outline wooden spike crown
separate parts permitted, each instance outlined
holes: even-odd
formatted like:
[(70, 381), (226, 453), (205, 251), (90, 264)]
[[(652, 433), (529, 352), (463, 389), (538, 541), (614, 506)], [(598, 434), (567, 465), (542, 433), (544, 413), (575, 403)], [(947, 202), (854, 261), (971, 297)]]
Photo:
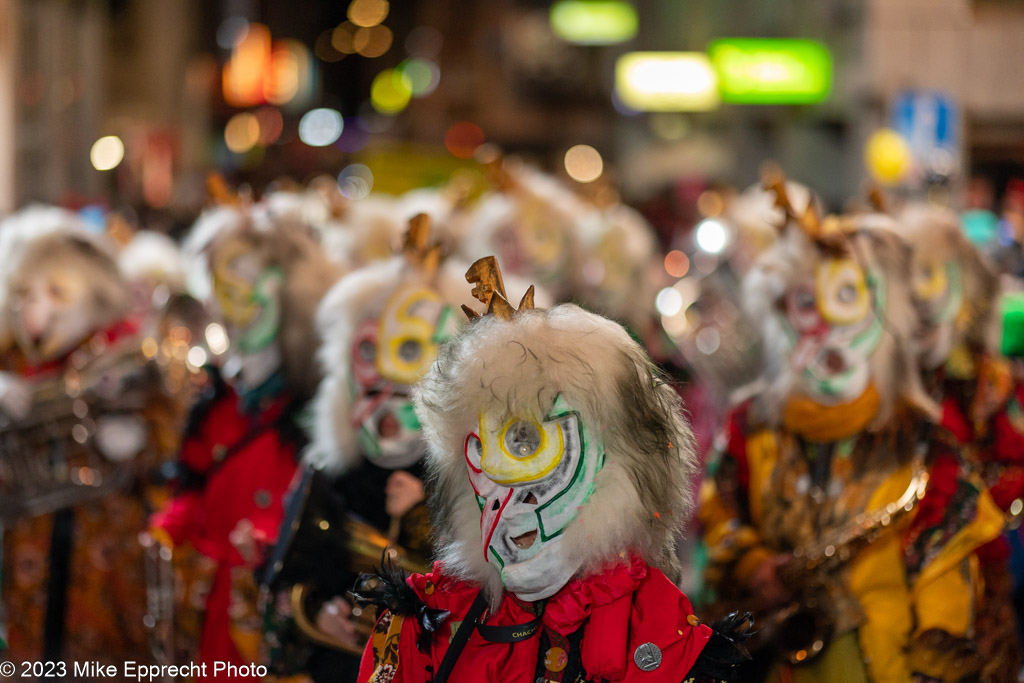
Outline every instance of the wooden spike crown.
[(774, 192), (776, 196), (775, 206), (782, 209), (785, 215), (783, 222), (777, 228), (781, 234), (790, 223), (794, 223), (813, 241), (821, 246), (831, 249), (843, 249), (845, 233), (849, 231), (850, 224), (836, 216), (821, 217), (818, 213), (812, 198), (802, 213), (797, 212), (788, 196), (785, 177), (781, 169), (773, 164), (767, 164), (763, 170), (762, 187), (767, 191)]
[(420, 213), (410, 219), (408, 228), (403, 239), (402, 252), (410, 264), (419, 268), (429, 275), (436, 272), (441, 262), (441, 252), (440, 245), (431, 242), (431, 222), (428, 214)]
[[(534, 309), (534, 285), (530, 286), (522, 298), (517, 308), (513, 307), (507, 299), (501, 274), (495, 256), (489, 256), (476, 260), (466, 273), (467, 282), (473, 284), (472, 295), (487, 306), (487, 312), (483, 315), (491, 315), (503, 320), (511, 320), (514, 315), (521, 311)], [(479, 313), (463, 304), (462, 309), (470, 320), (482, 317)]]
[(868, 201), (871, 207), (878, 213), (888, 213), (888, 208), (886, 198), (882, 190), (879, 186), (872, 184), (869, 188), (867, 194)]

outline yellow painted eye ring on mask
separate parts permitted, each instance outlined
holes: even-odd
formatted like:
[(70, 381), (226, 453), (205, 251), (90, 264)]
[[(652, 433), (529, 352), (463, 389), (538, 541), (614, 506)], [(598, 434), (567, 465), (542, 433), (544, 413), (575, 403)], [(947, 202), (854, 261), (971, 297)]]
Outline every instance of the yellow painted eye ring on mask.
[[(929, 263), (914, 263), (913, 283), (916, 296), (924, 301), (931, 301), (938, 298), (946, 292), (949, 286), (946, 270), (941, 263), (933, 262)], [(929, 272), (925, 275), (925, 266), (928, 267)]]
[(255, 317), (259, 310), (259, 305), (251, 299), (256, 284), (234, 270), (233, 265), (236, 259), (248, 253), (247, 246), (240, 242), (231, 242), (222, 248), (213, 266), (213, 291), (222, 315), (229, 322), (243, 328)]
[(818, 265), (816, 271), (816, 299), (819, 311), (824, 319), (834, 325), (847, 325), (859, 322), (869, 314), (871, 299), (862, 270), (854, 259), (830, 259)]
[(530, 482), (543, 478), (559, 464), (564, 454), (565, 446), (561, 425), (558, 420), (543, 423), (528, 421), (539, 433), (539, 444), (530, 454), (513, 454), (506, 446), (506, 436), (511, 428), (525, 421), (514, 419), (507, 421), (497, 433), (484, 429), (482, 414), (480, 420), (480, 429), (482, 453), (479, 465), (487, 477), (496, 483), (505, 486)]
[[(417, 287), (399, 289), (389, 299), (379, 319), (378, 335), (380, 350), (375, 359), (376, 368), (381, 376), (393, 381), (405, 384), (414, 384), (425, 374), (436, 356), (437, 346), (432, 340), (435, 329), (435, 322), (417, 315), (414, 311), (419, 303), (434, 303), (440, 308), (443, 304), (440, 295), (429, 289)], [(412, 343), (418, 344), (419, 352), (417, 357), (407, 360), (401, 356), (402, 345)]]

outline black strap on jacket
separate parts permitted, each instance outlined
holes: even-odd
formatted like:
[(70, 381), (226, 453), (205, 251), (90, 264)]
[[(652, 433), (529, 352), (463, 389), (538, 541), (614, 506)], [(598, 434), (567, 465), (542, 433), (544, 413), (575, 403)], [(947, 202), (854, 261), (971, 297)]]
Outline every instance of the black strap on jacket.
[(499, 626), (489, 626), (482, 624), (477, 624), (477, 629), (483, 638), (489, 642), (496, 643), (513, 643), (526, 640), (536, 634), (540, 627), (541, 621), (541, 617), (539, 616), (529, 622), (522, 624)]
[(473, 631), (477, 626), (477, 622), (484, 610), (487, 601), (482, 589), (476, 597), (455, 634), (439, 666), (432, 683), (445, 683)]

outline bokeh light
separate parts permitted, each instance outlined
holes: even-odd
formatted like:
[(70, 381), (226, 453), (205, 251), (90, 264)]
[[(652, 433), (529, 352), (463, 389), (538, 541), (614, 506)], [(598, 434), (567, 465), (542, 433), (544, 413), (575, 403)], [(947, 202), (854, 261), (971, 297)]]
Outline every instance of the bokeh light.
[(388, 114), (396, 114), (405, 109), (409, 102), (412, 94), (411, 85), (408, 78), (394, 69), (387, 69), (378, 73), (371, 84), (371, 102), (374, 109), (381, 113)]
[(313, 85), (312, 61), (308, 48), (300, 41), (289, 39), (275, 42), (271, 56), (271, 65), (264, 81), (264, 97), (269, 103), (281, 105), (290, 103), (294, 106), (301, 106), (307, 103), (312, 93)]
[(603, 161), (599, 151), (588, 145), (576, 145), (567, 151), (564, 158), (564, 164), (567, 174), (574, 180), (581, 183), (587, 183), (592, 182), (601, 176), (603, 172)]
[(201, 346), (196, 346), (189, 349), (187, 356), (187, 364), (194, 368), (201, 368), (207, 362), (207, 353)]
[(875, 180), (886, 185), (893, 185), (899, 183), (907, 174), (910, 168), (912, 154), (909, 146), (905, 139), (895, 130), (887, 129), (881, 129), (872, 134), (867, 141), (864, 158), (868, 171)]
[(698, 247), (709, 254), (719, 254), (725, 247), (728, 240), (728, 233), (723, 223), (717, 220), (711, 219), (706, 219), (698, 224), (695, 237)]
[(679, 291), (672, 287), (665, 287), (657, 295), (655, 304), (658, 311), (662, 316), (673, 316), (681, 311), (683, 304), (683, 298)]
[(667, 273), (672, 277), (681, 278), (685, 276), (689, 270), (690, 266), (690, 262), (688, 256), (683, 252), (679, 250), (671, 250), (666, 255), (664, 261), (664, 266)]
[(426, 59), (413, 58), (402, 61), (396, 69), (408, 79), (413, 97), (424, 97), (432, 93), (437, 88), (440, 78), (440, 69), (436, 63)]
[(366, 27), (370, 27), (378, 25), (387, 17), (390, 8), (388, 0), (353, 0), (349, 6), (347, 12), (348, 19), (357, 26)]
[(229, 106), (242, 107), (257, 105), (264, 102), (264, 80), (271, 67), (271, 40), (269, 28), (263, 24), (249, 24), (245, 36), (237, 45), (228, 61), (224, 66), (222, 88), (225, 101)]
[(384, 55), (391, 47), (393, 40), (393, 35), (391, 30), (385, 26), (378, 25), (370, 27), (358, 29), (353, 38), (353, 49), (359, 54), (368, 58), (375, 58)]
[(229, 340), (225, 328), (218, 323), (211, 323), (206, 327), (204, 336), (208, 347), (214, 355), (221, 355), (227, 351), (229, 347)]
[(319, 108), (308, 111), (300, 120), (298, 130), (300, 140), (306, 144), (315, 147), (320, 147), (331, 145), (341, 136), (344, 126), (342, 116), (338, 111), (328, 108)]
[(345, 21), (341, 23), (332, 31), (331, 44), (334, 49), (343, 54), (353, 54), (355, 51), (353, 44), (355, 34), (358, 29), (353, 23)]
[(102, 137), (95, 141), (90, 150), (90, 160), (93, 166), (96, 170), (103, 171), (111, 170), (115, 168), (120, 164), (124, 157), (124, 147), (123, 143), (119, 137), (111, 135)]
[(720, 348), (721, 338), (719, 331), (713, 327), (708, 326), (701, 329), (695, 336), (695, 345), (700, 352), (706, 355), (710, 355), (714, 353)]
[(724, 200), (721, 193), (715, 190), (706, 190), (700, 194), (697, 200), (697, 207), (699, 212), (706, 217), (715, 217), (721, 215), (724, 210)]
[(622, 55), (616, 62), (615, 73), (615, 92), (625, 106), (638, 111), (706, 111), (714, 109), (719, 105), (716, 75), (706, 54), (694, 52), (635, 52)]
[(449, 127), (445, 135), (445, 147), (450, 153), (459, 158), (466, 159), (472, 158), (477, 148), (485, 142), (485, 134), (480, 127), (472, 122), (463, 121), (454, 124)]
[(638, 18), (636, 10), (630, 3), (623, 0), (557, 0), (551, 7), (549, 18), (550, 24), (556, 35), (569, 42), (588, 45), (605, 45), (623, 42), (631, 39), (636, 35), (638, 27)]
[(256, 114), (244, 112), (232, 116), (227, 123), (224, 133), (225, 142), (229, 150), (237, 154), (242, 154), (250, 150), (259, 142), (260, 134), (260, 124)]
[(338, 187), (343, 196), (351, 200), (357, 200), (362, 199), (369, 195), (372, 189), (374, 180), (372, 172), (367, 166), (360, 164), (351, 164), (342, 170), (338, 178)]

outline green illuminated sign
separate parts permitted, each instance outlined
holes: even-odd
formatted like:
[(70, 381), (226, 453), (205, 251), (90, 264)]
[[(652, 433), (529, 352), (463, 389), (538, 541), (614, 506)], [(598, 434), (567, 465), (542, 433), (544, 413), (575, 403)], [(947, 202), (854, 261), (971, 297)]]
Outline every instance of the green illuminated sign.
[(552, 5), (550, 12), (550, 24), (557, 35), (568, 42), (592, 45), (604, 45), (618, 43), (632, 39), (637, 32), (638, 20), (635, 8), (629, 3), (622, 0), (559, 0)]
[(707, 51), (719, 78), (719, 90), (722, 101), (737, 104), (812, 104), (826, 99), (831, 89), (832, 77), (832, 56), (825, 46), (815, 41), (800, 39), (733, 38), (713, 41)]

